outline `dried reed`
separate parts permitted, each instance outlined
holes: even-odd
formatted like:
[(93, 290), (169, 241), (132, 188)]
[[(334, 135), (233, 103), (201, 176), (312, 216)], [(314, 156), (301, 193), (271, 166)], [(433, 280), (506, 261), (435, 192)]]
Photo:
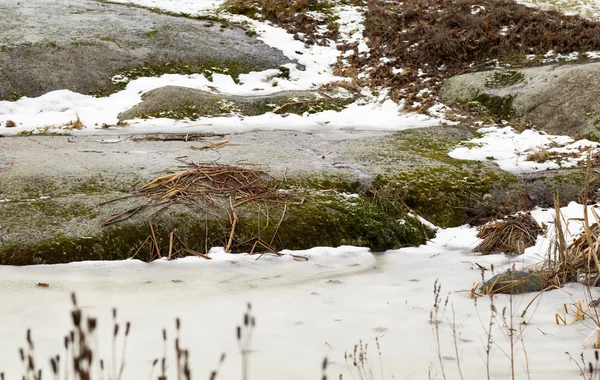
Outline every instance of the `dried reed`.
[(477, 236), (485, 240), (473, 249), (473, 252), (479, 252), (485, 255), (499, 252), (510, 253), (519, 255), (523, 253), (526, 248), (534, 245), (538, 237), (543, 231), (533, 217), (528, 213), (521, 213), (516, 215), (507, 217), (501, 220), (482, 226)]

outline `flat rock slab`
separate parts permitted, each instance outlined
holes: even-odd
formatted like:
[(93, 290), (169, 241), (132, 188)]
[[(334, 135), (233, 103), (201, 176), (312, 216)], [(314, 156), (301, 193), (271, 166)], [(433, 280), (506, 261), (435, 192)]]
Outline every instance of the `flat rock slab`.
[(525, 69), (485, 71), (460, 75), (452, 78), (445, 83), (440, 94), (444, 100), (466, 104), (480, 104), (499, 116), (507, 119), (515, 117), (532, 121), (537, 128), (552, 134), (567, 135), (577, 138), (590, 138), (596, 140), (600, 140), (600, 63), (578, 64), (552, 65)]
[[(231, 219), (222, 212), (230, 207), (226, 201), (210, 213), (196, 203), (180, 203), (153, 216), (154, 231), (150, 230), (147, 217), (160, 208), (146, 208), (125, 221), (102, 228), (103, 223), (112, 216), (148, 202), (147, 196), (130, 197), (142, 185), (158, 177), (190, 168), (189, 163), (229, 165), (255, 164), (269, 175), (279, 188), (292, 195), (295, 203), (285, 207), (281, 204), (257, 205), (251, 201), (237, 208), (238, 221), (235, 231), (234, 250), (249, 252), (259, 235), (261, 241), (277, 248), (303, 249), (318, 246), (356, 245), (381, 250), (421, 244), (429, 233), (407, 211), (404, 204), (442, 227), (464, 224), (471, 211), (490, 206), (479, 202), (495, 202), (510, 208), (509, 199), (522, 205), (514, 194), (517, 188), (517, 178), (493, 166), (471, 161), (454, 160), (447, 155), (460, 141), (473, 137), (470, 130), (454, 127), (433, 127), (392, 133), (357, 131), (324, 131), (320, 132), (264, 131), (225, 135), (153, 134), (86, 136), (37, 136), (0, 138), (0, 264), (27, 264), (128, 258), (141, 249), (138, 258), (150, 259), (149, 236), (153, 233), (163, 255), (170, 249), (169, 235), (174, 231), (179, 250), (184, 241), (194, 251), (204, 252), (206, 246), (225, 246), (231, 229)], [(548, 193), (556, 190), (553, 184), (541, 189)], [(561, 195), (561, 199), (568, 201), (570, 196)]]
[[(215, 66), (234, 75), (245, 72), (275, 68), (290, 61), (279, 51), (269, 47), (262, 42), (246, 35), (243, 27), (227, 26), (214, 21), (171, 16), (139, 8), (90, 0), (73, 1), (65, 0), (48, 1), (42, 0), (0, 2), (0, 24), (2, 28), (0, 39), (0, 100), (10, 100), (20, 96), (36, 97), (53, 90), (66, 89), (85, 94), (107, 94), (118, 90), (119, 86), (112, 83), (110, 79), (116, 74), (146, 65), (145, 75), (178, 69), (176, 63), (182, 66), (188, 65), (197, 71)], [(165, 62), (174, 64), (165, 68)]]

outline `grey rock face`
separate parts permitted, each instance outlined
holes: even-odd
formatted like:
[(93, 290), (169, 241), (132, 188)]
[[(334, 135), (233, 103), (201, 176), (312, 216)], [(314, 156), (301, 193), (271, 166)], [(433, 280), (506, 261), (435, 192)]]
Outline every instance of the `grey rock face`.
[(575, 65), (556, 65), (514, 70), (498, 70), (464, 74), (452, 78), (445, 83), (440, 94), (445, 101), (464, 103), (478, 101), (490, 107), (492, 112), (500, 113), (502, 117), (516, 117), (526, 119), (534, 123), (536, 127), (549, 133), (598, 139), (600, 134), (600, 62)]
[(508, 294), (519, 294), (542, 291), (545, 287), (545, 283), (543, 279), (537, 275), (524, 271), (508, 271), (508, 272), (494, 276), (489, 280), (485, 282), (485, 286), (490, 288), (497, 293)]
[(189, 63), (200, 66), (215, 66), (242, 72), (272, 68), (290, 62), (282, 53), (247, 35), (242, 28), (222, 25), (218, 22), (166, 15), (139, 8), (87, 0), (74, 1), (66, 0), (34, 0), (23, 2), (0, 2), (0, 23), (2, 30), (0, 37), (0, 100), (22, 96), (35, 97), (54, 90), (67, 89), (86, 94), (102, 92), (109, 93), (116, 89), (110, 80), (113, 75), (148, 63), (154, 64), (170, 62)]

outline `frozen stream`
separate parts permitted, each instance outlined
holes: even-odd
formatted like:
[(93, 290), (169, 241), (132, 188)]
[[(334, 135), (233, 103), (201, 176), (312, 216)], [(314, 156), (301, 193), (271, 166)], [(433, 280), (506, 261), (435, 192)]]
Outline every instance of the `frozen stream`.
[[(110, 355), (111, 308), (117, 306), (119, 322), (131, 321), (132, 328), (127, 349), (124, 379), (145, 379), (149, 377), (152, 360), (162, 356), (161, 328), (167, 327), (169, 332), (169, 351), (173, 351), (174, 320), (178, 315), (182, 320), (183, 346), (190, 349), (193, 379), (207, 378), (224, 350), (228, 356), (217, 378), (240, 379), (240, 357), (234, 330), (240, 323), (248, 301), (252, 302), (257, 324), (253, 339), (250, 374), (251, 379), (320, 379), (323, 356), (330, 357), (329, 379), (344, 373), (344, 379), (352, 379), (344, 362), (344, 353), (361, 339), (370, 345), (370, 361), (376, 378), (427, 379), (430, 365), (439, 368), (429, 316), (433, 301), (433, 282), (440, 278), (443, 298), (452, 291), (447, 311), (440, 317), (440, 335), (447, 379), (459, 379), (450, 329), (453, 303), (460, 332), (460, 359), (465, 379), (485, 379), (485, 329), (489, 323), (489, 300), (481, 297), (476, 306), (466, 293), (456, 291), (467, 289), (481, 277), (475, 265), (506, 267), (512, 264), (504, 255), (474, 256), (470, 251), (476, 242), (475, 229), (457, 228), (442, 231), (426, 246), (404, 249), (374, 256), (365, 249), (349, 247), (319, 248), (297, 253), (310, 255), (309, 262), (295, 262), (289, 256), (282, 258), (235, 256), (216, 254), (214, 261), (191, 259), (147, 264), (136, 261), (92, 263), (28, 267), (0, 267), (0, 358), (8, 380), (21, 376), (17, 347), (24, 346), (26, 327), (32, 327), (38, 361), (47, 366), (47, 357), (62, 351), (62, 340), (70, 325), (70, 293), (75, 290), (85, 313), (99, 318), (101, 356), (108, 360)], [(563, 352), (569, 351), (577, 358), (581, 352), (585, 336), (592, 332), (592, 323), (580, 323), (570, 326), (556, 326), (554, 316), (563, 306), (583, 297), (583, 287), (572, 285), (564, 289), (546, 293), (529, 309), (524, 337), (532, 380), (579, 378), (577, 368)], [(495, 344), (492, 351), (491, 377), (496, 379), (510, 378), (508, 360), (501, 351), (508, 347), (497, 322), (494, 332)], [(520, 343), (515, 353), (518, 378), (526, 378), (526, 365)], [(534, 294), (514, 298), (515, 314), (520, 314)], [(517, 260), (517, 266), (534, 262), (536, 246), (528, 250), (529, 254)], [(383, 360), (380, 366), (374, 342), (376, 336), (380, 337)], [(507, 304), (507, 297), (500, 296), (495, 300), (498, 309)], [(49, 288), (37, 287), (37, 282), (49, 283)], [(431, 377), (443, 378), (434, 369)], [(587, 347), (586, 355), (591, 357), (593, 350)]]

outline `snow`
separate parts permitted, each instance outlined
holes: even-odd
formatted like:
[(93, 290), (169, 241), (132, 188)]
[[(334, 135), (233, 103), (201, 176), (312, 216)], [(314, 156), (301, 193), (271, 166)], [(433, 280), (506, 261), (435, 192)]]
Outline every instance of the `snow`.
[[(449, 153), (451, 158), (481, 161), (492, 161), (497, 163), (501, 169), (517, 174), (552, 169), (572, 167), (585, 164), (590, 149), (598, 148), (598, 143), (583, 139), (577, 141), (567, 136), (550, 135), (540, 131), (529, 129), (519, 133), (507, 125), (506, 127), (488, 127), (477, 130), (484, 135), (469, 141), (464, 146), (458, 147)], [(527, 155), (544, 150), (554, 156), (543, 163), (528, 160)]]
[(594, 19), (598, 19), (600, 15), (600, 1), (596, 0), (519, 0), (518, 2), (525, 5), (545, 9), (551, 9), (560, 11), (567, 15), (577, 15)]
[[(248, 96), (273, 94), (280, 91), (313, 90), (324, 84), (348, 79), (333, 75), (331, 68), (341, 53), (332, 40), (328, 46), (315, 45), (308, 47), (280, 28), (242, 16), (219, 12), (219, 16), (244, 24), (257, 33), (257, 38), (272, 47), (281, 50), (284, 55), (305, 67), (301, 70), (294, 64), (283, 65), (290, 70), (289, 79), (276, 77), (280, 70), (274, 69), (240, 75), (238, 84), (228, 75), (214, 73), (211, 81), (201, 74), (187, 75), (167, 74), (159, 77), (131, 79), (120, 77), (112, 79), (116, 81), (129, 81), (124, 90), (104, 98), (97, 98), (72, 92), (67, 90), (54, 91), (35, 98), (22, 98), (15, 102), (0, 101), (0, 135), (11, 135), (25, 132), (87, 134), (117, 133), (180, 132), (182, 127), (190, 133), (200, 130), (204, 132), (241, 132), (254, 130), (289, 129), (304, 130), (346, 128), (385, 130), (397, 130), (438, 125), (441, 120), (420, 115), (400, 114), (398, 106), (384, 99), (374, 98), (368, 91), (364, 92), (368, 103), (361, 99), (339, 114), (327, 111), (309, 115), (289, 116), (270, 113), (252, 117), (200, 118), (191, 124), (199, 127), (189, 127), (190, 123), (166, 119), (135, 120), (128, 128), (110, 128), (108, 132), (102, 125), (113, 126), (118, 122), (117, 115), (141, 102), (141, 94), (166, 85), (189, 87), (206, 91), (216, 91), (223, 94)], [(341, 41), (359, 42), (359, 53), (368, 55), (368, 48), (362, 35), (364, 18), (361, 7), (341, 6), (334, 7), (339, 16)], [(171, 11), (198, 14), (214, 12), (220, 2), (211, 0), (198, 2), (187, 0), (168, 1), (150, 0), (121, 1)], [(84, 130), (74, 130), (68, 125), (79, 118), (84, 126)], [(17, 126), (13, 128), (5, 127), (8, 120), (16, 122)]]
[[(542, 237), (520, 257), (501, 255), (478, 256), (470, 251), (479, 242), (474, 227), (438, 229), (437, 237), (424, 246), (374, 254), (360, 247), (316, 248), (305, 251), (284, 251), (285, 256), (229, 255), (217, 248), (210, 251), (215, 260), (189, 258), (171, 261), (161, 260), (147, 264), (136, 260), (113, 262), (91, 262), (23, 267), (0, 267), (0, 286), (3, 290), (0, 306), (0, 356), (9, 380), (22, 373), (16, 348), (24, 345), (25, 329), (31, 327), (39, 364), (45, 366), (45, 357), (62, 352), (62, 339), (69, 327), (70, 293), (75, 291), (85, 314), (99, 317), (99, 355), (110, 360), (111, 309), (117, 307), (119, 324), (131, 320), (132, 327), (127, 346), (124, 379), (144, 379), (148, 377), (153, 359), (162, 356), (161, 328), (167, 328), (169, 337), (173, 339), (175, 318), (180, 316), (182, 324), (182, 345), (190, 350), (193, 378), (203, 378), (214, 368), (222, 352), (226, 352), (227, 358), (217, 378), (240, 379), (240, 357), (234, 330), (241, 323), (247, 302), (251, 302), (257, 322), (252, 345), (250, 377), (260, 379), (297, 379), (318, 378), (323, 357), (329, 357), (328, 378), (352, 378), (343, 355), (361, 340), (369, 344), (370, 364), (378, 379), (382, 367), (385, 378), (423, 379), (431, 369), (432, 378), (441, 378), (430, 315), (433, 305), (433, 283), (440, 282), (442, 299), (449, 295), (449, 304), (438, 313), (441, 352), (447, 379), (459, 379), (452, 329), (453, 319), (458, 326), (460, 363), (465, 379), (480, 379), (486, 377), (485, 350), (490, 314), (490, 300), (486, 297), (471, 300), (468, 289), (482, 278), (477, 265), (500, 272), (514, 266), (518, 268), (538, 263), (545, 254), (549, 241)], [(526, 356), (519, 341), (515, 356), (517, 378), (526, 378), (525, 357), (527, 357), (532, 379), (564, 379), (578, 376), (577, 368), (564, 353), (568, 350), (577, 359), (583, 350), (589, 360), (593, 350), (582, 346), (594, 327), (588, 320), (565, 326), (555, 324), (555, 315), (579, 300), (586, 300), (586, 289), (578, 284), (569, 284), (563, 289), (548, 291), (535, 300), (522, 320), (519, 315), (537, 294), (516, 295), (513, 300), (515, 326), (521, 326)], [(506, 329), (498, 315), (492, 330), (493, 342), (490, 367), (492, 379), (509, 378), (508, 343), (504, 336)], [(537, 209), (532, 213), (539, 222), (553, 223), (553, 211)], [(581, 216), (581, 206), (573, 203), (563, 209), (565, 217)], [(497, 295), (493, 301), (498, 310), (510, 305), (509, 296)], [(382, 356), (380, 365), (374, 338), (379, 338)], [(34, 286), (39, 282), (49, 283), (48, 288)], [(295, 261), (292, 254), (309, 258)], [(597, 298), (599, 292), (592, 288), (592, 297)], [(170, 377), (174, 368), (171, 354)], [(171, 339), (166, 347), (173, 352)]]
[[(417, 379), (442, 377), (442, 365), (447, 379), (459, 379), (459, 362), (465, 379), (486, 379), (485, 348), (490, 317), (490, 298), (470, 299), (469, 290), (481, 279), (480, 266), (500, 272), (512, 267), (521, 268), (539, 263), (545, 257), (553, 231), (554, 210), (534, 209), (531, 215), (549, 226), (549, 233), (519, 257), (500, 255), (479, 256), (471, 251), (479, 243), (475, 229), (467, 226), (437, 230), (437, 237), (423, 246), (374, 254), (361, 247), (317, 247), (304, 251), (283, 251), (282, 255), (231, 255), (216, 247), (210, 251), (211, 260), (190, 257), (172, 261), (160, 260), (150, 263), (134, 260), (20, 267), (0, 266), (0, 368), (10, 380), (23, 374), (17, 348), (25, 345), (25, 331), (31, 326), (38, 365), (49, 375), (47, 358), (61, 352), (63, 337), (70, 329), (70, 293), (76, 292), (84, 314), (99, 317), (98, 354), (110, 363), (111, 309), (118, 308), (118, 322), (132, 321), (123, 379), (147, 379), (154, 359), (162, 356), (161, 328), (168, 328), (169, 378), (173, 378), (173, 339), (175, 318), (182, 320), (182, 346), (190, 349), (193, 378), (208, 377), (223, 351), (228, 354), (217, 379), (240, 379), (240, 357), (235, 332), (249, 301), (257, 320), (251, 354), (250, 379), (319, 379), (323, 357), (329, 357), (328, 378), (353, 378), (352, 364), (343, 359), (360, 340), (369, 344), (369, 365), (377, 378)], [(46, 127), (59, 130), (79, 116), (86, 128), (72, 134), (101, 134), (185, 131), (241, 132), (259, 129), (331, 130), (359, 129), (401, 130), (438, 124), (440, 120), (420, 115), (399, 113), (399, 105), (383, 97), (351, 105), (341, 112), (327, 111), (310, 115), (265, 115), (250, 117), (205, 118), (193, 122), (165, 119), (135, 120), (128, 127), (101, 129), (102, 124), (116, 124), (117, 114), (139, 103), (143, 93), (165, 85), (177, 85), (238, 95), (270, 94), (277, 91), (315, 89), (320, 85), (341, 79), (332, 74), (330, 67), (342, 53), (333, 45), (307, 47), (277, 27), (238, 16), (230, 18), (247, 23), (263, 41), (306, 67), (304, 72), (289, 64), (290, 80), (275, 78), (277, 70), (248, 73), (236, 84), (228, 75), (214, 74), (211, 81), (202, 75), (166, 75), (129, 81), (125, 90), (102, 99), (66, 91), (55, 91), (36, 98), (23, 98), (15, 102), (0, 102), (0, 134), (11, 134)], [(589, 300), (586, 288), (577, 283), (538, 296), (523, 319), (519, 315), (537, 294), (494, 297), (497, 310), (513, 305), (518, 338), (515, 357), (516, 378), (555, 380), (580, 376), (576, 365), (568, 360), (565, 351), (577, 359), (582, 350), (588, 360), (593, 356), (591, 346), (582, 346), (595, 327), (589, 320), (565, 326), (555, 324), (555, 315), (580, 300)], [(578, 165), (588, 147), (597, 148), (597, 143), (528, 130), (518, 133), (508, 127), (491, 127), (479, 130), (484, 135), (449, 153), (453, 158), (496, 161), (501, 168), (516, 173)], [(510, 378), (508, 330), (498, 318), (492, 326), (493, 342), (489, 366), (491, 379)], [(221, 0), (134, 0), (133, 4), (192, 14), (215, 11)], [(358, 54), (370, 53), (363, 37), (362, 14), (358, 7), (338, 6), (342, 38), (359, 42)], [(433, 287), (438, 280), (443, 300), (449, 294), (449, 303), (439, 311), (440, 361), (430, 313), (434, 302)], [(582, 205), (572, 203), (563, 209), (572, 240), (581, 228)], [(560, 159), (539, 163), (526, 161), (526, 156), (541, 148), (562, 155)], [(455, 352), (452, 325), (457, 325), (458, 357)], [(18, 122), (17, 128), (4, 128), (6, 119)], [(378, 358), (374, 338), (379, 337), (382, 357)], [(445, 107), (438, 105), (433, 110), (441, 116)], [(600, 294), (594, 288), (590, 297), (597, 298)], [(36, 283), (47, 283), (49, 287), (37, 287)], [(472, 11), (486, 11), (481, 6)]]

